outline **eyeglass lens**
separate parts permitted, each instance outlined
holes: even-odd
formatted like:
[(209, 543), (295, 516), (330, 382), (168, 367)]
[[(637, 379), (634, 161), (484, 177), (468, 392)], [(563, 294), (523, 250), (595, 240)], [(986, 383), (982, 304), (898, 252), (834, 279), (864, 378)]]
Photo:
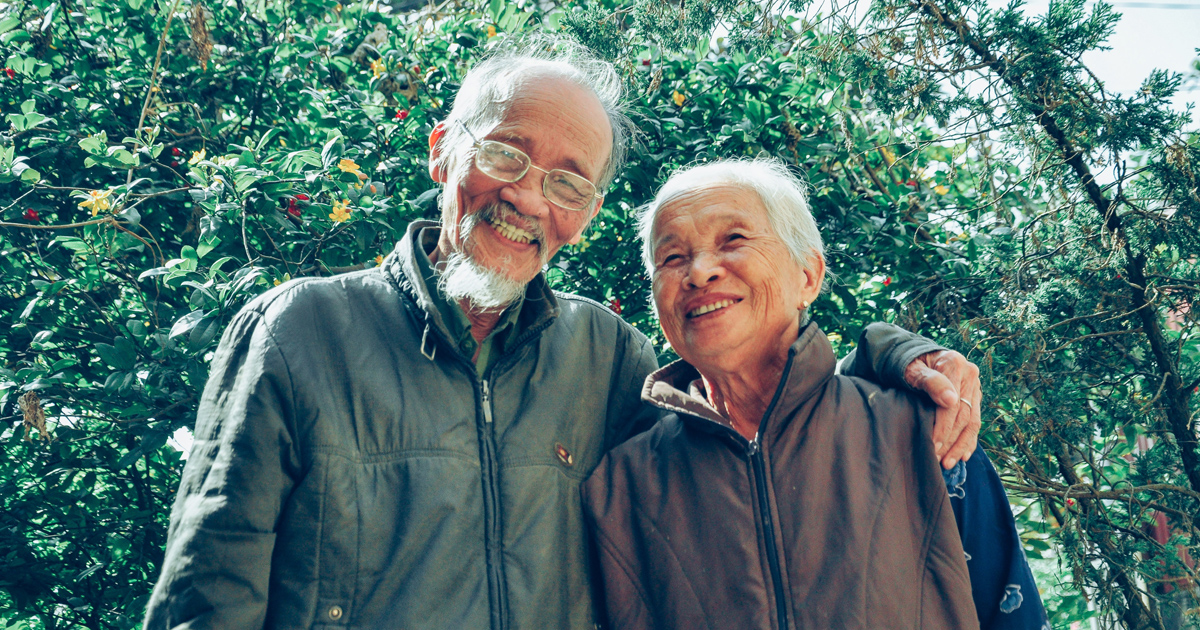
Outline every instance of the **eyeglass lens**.
[[(513, 182), (519, 180), (532, 164), (526, 154), (510, 146), (494, 141), (481, 141), (475, 157), (476, 166), (487, 175), (506, 182)], [(592, 201), (596, 193), (595, 185), (577, 174), (558, 169), (547, 171), (542, 190), (549, 200), (560, 206), (574, 210), (584, 210)]]

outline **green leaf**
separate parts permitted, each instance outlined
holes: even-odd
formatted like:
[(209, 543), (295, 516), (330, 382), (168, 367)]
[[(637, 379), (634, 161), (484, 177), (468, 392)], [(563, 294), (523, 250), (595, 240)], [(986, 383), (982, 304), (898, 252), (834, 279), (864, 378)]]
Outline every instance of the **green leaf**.
[(134, 356), (123, 352), (115, 346), (106, 344), (95, 344), (95, 348), (96, 352), (104, 363), (115, 370), (131, 370), (134, 366)]
[(79, 141), (78, 144), (83, 150), (91, 154), (97, 155), (101, 155), (105, 154), (107, 146), (107, 137), (105, 132), (103, 131), (87, 137)]
[(191, 332), (196, 326), (205, 316), (206, 312), (202, 310), (195, 310), (185, 315), (175, 322), (170, 330), (169, 337), (173, 338)]
[(9, 44), (9, 45), (31, 40), (30, 34), (24, 29), (20, 30), (11, 31), (0, 36), (0, 43)]
[(219, 318), (214, 315), (209, 315), (199, 321), (192, 329), (189, 338), (189, 350), (193, 353), (204, 348), (216, 338), (220, 331), (221, 327)]

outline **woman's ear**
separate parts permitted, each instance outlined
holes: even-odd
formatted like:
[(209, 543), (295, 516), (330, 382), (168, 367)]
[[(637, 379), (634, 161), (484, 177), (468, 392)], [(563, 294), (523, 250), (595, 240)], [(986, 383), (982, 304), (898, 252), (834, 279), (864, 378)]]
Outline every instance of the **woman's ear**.
[(443, 185), (446, 181), (446, 169), (444, 165), (440, 164), (439, 159), (442, 155), (444, 149), (441, 145), (441, 141), (446, 132), (446, 121), (441, 121), (436, 124), (429, 137), (429, 173), (432, 180)]
[(807, 266), (802, 269), (802, 280), (803, 284), (800, 293), (801, 304), (797, 305), (801, 310), (807, 308), (816, 300), (820, 293), (825, 275), (826, 267), (823, 257), (815, 253), (807, 260)]

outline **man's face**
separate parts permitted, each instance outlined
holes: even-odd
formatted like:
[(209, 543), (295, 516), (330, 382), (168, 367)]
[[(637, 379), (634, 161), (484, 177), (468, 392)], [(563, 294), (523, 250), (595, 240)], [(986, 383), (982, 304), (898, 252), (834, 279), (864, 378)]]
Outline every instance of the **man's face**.
[[(533, 279), (545, 264), (564, 244), (577, 242), (590, 218), (598, 211), (599, 202), (580, 212), (557, 207), (545, 198), (542, 190), (544, 174), (531, 168), (519, 182), (505, 183), (482, 173), (472, 166), (467, 170), (452, 166), (444, 175), (449, 203), (443, 203), (443, 229), (438, 251), (442, 260), (455, 253), (462, 253), (478, 265), (524, 285)], [(530, 78), (517, 92), (504, 120), (484, 136), (474, 129), (477, 138), (503, 142), (526, 153), (533, 164), (545, 170), (564, 169), (597, 183), (611, 150), (612, 132), (606, 115), (595, 95), (561, 78)], [(431, 148), (431, 162), (442, 149), (464, 154), (469, 147), (435, 147)], [(469, 222), (469, 233), (461, 233), (465, 215), (479, 220)]]

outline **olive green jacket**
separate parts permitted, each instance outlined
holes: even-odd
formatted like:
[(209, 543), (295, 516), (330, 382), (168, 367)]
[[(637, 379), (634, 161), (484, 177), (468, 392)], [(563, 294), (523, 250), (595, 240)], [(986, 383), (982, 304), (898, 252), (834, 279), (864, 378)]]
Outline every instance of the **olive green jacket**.
[(216, 352), (199, 409), (195, 437), (172, 513), (164, 566), (149, 603), (144, 628), (323, 628), (456, 629), (593, 628), (594, 613), (579, 487), (608, 449), (653, 423), (657, 415), (638, 400), (644, 378), (657, 367), (654, 349), (646, 338), (606, 308), (585, 298), (550, 291), (541, 275), (527, 289), (518, 333), (485, 376), (456, 350), (416, 268), (413, 243), (418, 230), (433, 224), (418, 221), (380, 267), (350, 274), (289, 282), (252, 301), (233, 319)]

